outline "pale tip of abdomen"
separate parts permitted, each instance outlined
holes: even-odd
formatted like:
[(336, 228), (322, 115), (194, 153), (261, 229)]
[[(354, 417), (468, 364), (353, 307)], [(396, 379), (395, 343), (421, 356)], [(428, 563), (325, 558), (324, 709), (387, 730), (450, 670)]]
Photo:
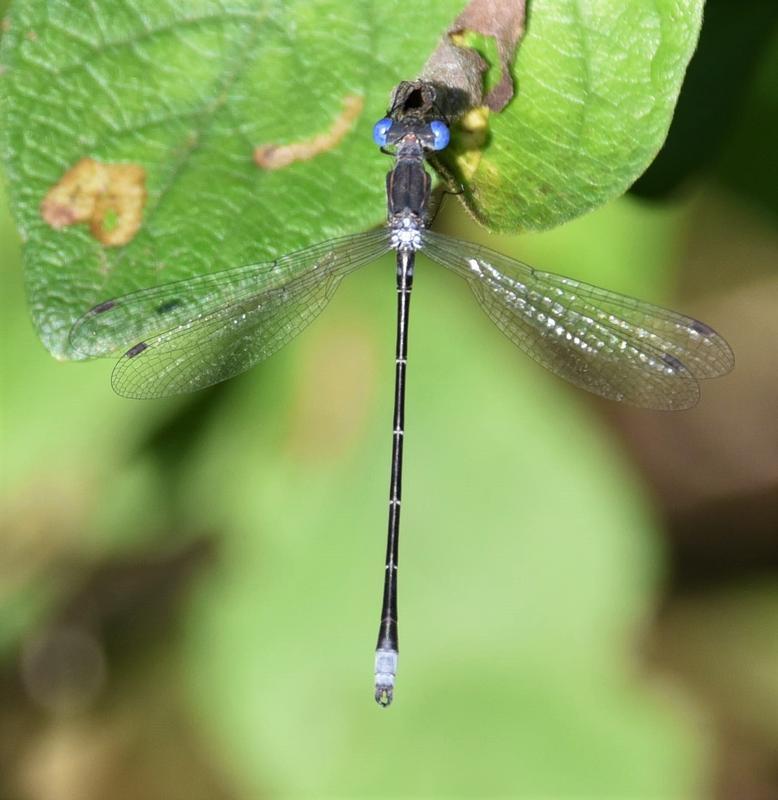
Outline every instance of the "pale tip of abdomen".
[(389, 706), (393, 699), (394, 687), (396, 675), (398, 659), (398, 654), (396, 650), (392, 649), (383, 649), (381, 648), (376, 650), (375, 657), (375, 699), (378, 704), (383, 707)]

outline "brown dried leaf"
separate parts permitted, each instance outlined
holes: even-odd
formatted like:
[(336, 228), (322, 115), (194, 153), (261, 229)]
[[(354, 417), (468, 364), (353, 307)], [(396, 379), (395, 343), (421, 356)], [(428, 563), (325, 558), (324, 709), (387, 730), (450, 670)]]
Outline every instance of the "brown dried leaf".
[[(447, 90), (439, 93), (438, 101), (447, 116), (456, 120), (471, 110), (486, 105), (491, 111), (500, 112), (513, 97), (513, 83), (510, 70), (518, 44), (524, 32), (525, 0), (472, 0), (451, 26), (423, 68), (419, 77)], [(495, 38), (501, 67), (501, 78), (497, 85), (484, 97), (484, 76), (490, 66), (475, 49), (462, 44), (462, 34), (468, 31)]]
[(525, 9), (525, 0), (471, 0), (449, 30), (449, 36), (457, 35), (467, 31), (471, 31), (496, 38), (501, 70), (500, 82), (486, 95), (485, 102), (492, 111), (500, 112), (513, 97), (513, 83), (510, 71), (516, 49), (524, 31)]

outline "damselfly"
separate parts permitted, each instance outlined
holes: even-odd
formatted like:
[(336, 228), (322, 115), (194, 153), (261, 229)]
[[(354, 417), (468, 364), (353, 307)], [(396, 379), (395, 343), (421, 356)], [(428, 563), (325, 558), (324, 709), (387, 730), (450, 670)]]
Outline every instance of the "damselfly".
[(374, 142), (395, 158), (387, 179), (388, 219), (385, 227), (313, 245), (270, 262), (250, 265), (145, 289), (100, 303), (78, 320), (71, 331), (72, 348), (85, 355), (102, 356), (124, 350), (112, 373), (112, 386), (118, 394), (133, 398), (154, 398), (199, 390), (240, 373), (278, 350), (319, 314), (344, 276), (393, 249), (396, 253), (397, 318), (393, 431), (388, 530), (382, 610), (375, 659), (375, 698), (383, 707), (392, 702), (398, 659), (397, 578), (409, 307), (417, 251), (465, 278), (487, 314), (517, 347), (561, 378), (600, 396), (647, 408), (669, 410), (690, 408), (699, 400), (699, 380), (727, 374), (735, 362), (729, 346), (712, 328), (690, 317), (573, 279), (537, 270), (491, 250), (428, 230), (431, 180), (424, 166), (425, 158), (449, 145), (449, 128), (435, 105), (435, 87), (419, 81), (400, 85), (393, 108), (374, 127)]

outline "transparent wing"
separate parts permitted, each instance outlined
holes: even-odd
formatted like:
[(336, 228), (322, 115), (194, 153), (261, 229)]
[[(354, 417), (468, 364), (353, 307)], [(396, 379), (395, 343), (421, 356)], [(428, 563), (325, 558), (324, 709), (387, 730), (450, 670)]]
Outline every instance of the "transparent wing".
[(518, 261), (479, 246), (425, 230), (422, 249), (425, 254), (465, 278), (488, 315), (507, 336), (528, 355), (559, 376), (580, 387), (604, 397), (644, 407), (669, 410), (693, 407), (699, 399), (698, 380), (724, 375), (735, 363), (727, 342), (705, 323), (649, 303), (555, 274), (537, 271)]
[(309, 276), (299, 278), (284, 287), (269, 290), (243, 301), (228, 305), (156, 336), (148, 338), (129, 349), (118, 361), (112, 373), (112, 386), (119, 395), (132, 398), (155, 398), (190, 392), (218, 383), (244, 371), (277, 351), (316, 317), (330, 299), (340, 280), (340, 276), (332, 274), (316, 280)]
[(99, 356), (127, 349), (113, 370), (112, 385), (118, 394), (135, 398), (161, 397), (193, 391), (232, 377), (271, 355), (308, 325), (322, 310), (345, 275), (384, 254), (390, 248), (386, 228), (322, 243), (267, 263), (256, 264), (145, 289), (96, 305), (75, 324), (71, 332), (71, 345), (84, 355)]
[(75, 322), (69, 336), (72, 349), (82, 356), (95, 357), (112, 355), (143, 339), (192, 321), (196, 317), (210, 314), (215, 310), (283, 286), (308, 273), (320, 275), (336, 272), (346, 273), (382, 255), (388, 248), (386, 229), (380, 229), (323, 242), (272, 261), (253, 264), (143, 289), (99, 303)]

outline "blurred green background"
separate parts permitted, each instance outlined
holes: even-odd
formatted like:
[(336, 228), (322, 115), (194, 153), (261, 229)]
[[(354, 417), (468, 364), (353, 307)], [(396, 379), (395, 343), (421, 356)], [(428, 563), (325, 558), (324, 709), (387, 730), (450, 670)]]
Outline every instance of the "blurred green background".
[[(400, 608), (402, 652), (395, 705), (383, 712), (372, 702), (372, 658), (383, 568), (394, 340), (394, 269), (385, 259), (351, 276), (313, 327), (268, 362), (223, 386), (172, 401), (134, 402), (115, 397), (108, 386), (110, 362), (79, 364), (53, 361), (35, 336), (26, 307), (17, 235), (4, 196), (0, 203), (1, 519), (0, 557), (0, 798), (7, 800), (188, 799), (280, 797), (778, 798), (778, 221), (774, 145), (778, 137), (778, 49), (769, 4), (753, 3), (752, 24), (735, 29), (720, 3), (711, 3), (667, 146), (631, 194), (551, 233), (487, 239), (491, 246), (536, 265), (668, 304), (709, 322), (731, 342), (738, 362), (734, 374), (705, 386), (699, 408), (672, 415), (623, 408), (582, 394), (530, 363), (496, 331), (459, 280), (423, 260), (417, 271), (411, 322)], [(449, 197), (435, 224), (461, 237), (488, 241)], [(721, 57), (723, 31), (740, 42)], [(738, 81), (715, 80), (710, 63)]]

